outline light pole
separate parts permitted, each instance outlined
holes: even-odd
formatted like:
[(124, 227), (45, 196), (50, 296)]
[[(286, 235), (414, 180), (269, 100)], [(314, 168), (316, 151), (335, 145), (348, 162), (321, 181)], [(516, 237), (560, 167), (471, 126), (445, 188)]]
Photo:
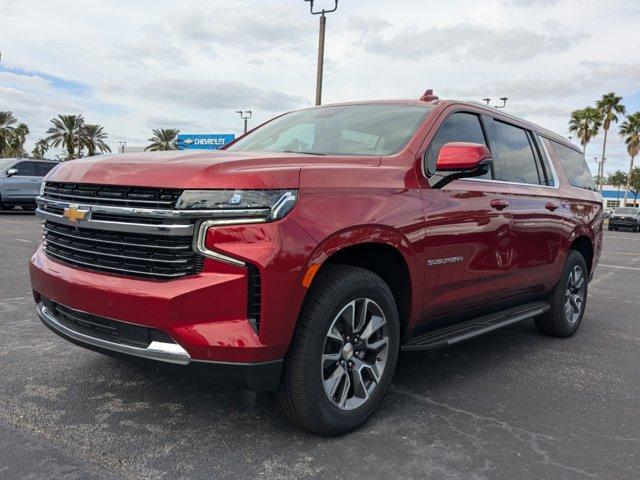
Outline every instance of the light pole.
[(603, 157), (602, 160), (598, 160), (598, 157), (594, 156), (594, 160), (598, 166), (598, 187), (599, 191), (602, 191), (604, 176), (604, 165), (606, 161), (606, 157)]
[(334, 0), (334, 7), (331, 9), (314, 10), (314, 0), (303, 0), (310, 4), (310, 11), (312, 15), (320, 15), (319, 20), (319, 39), (318, 52), (317, 69), (315, 106), (321, 105), (323, 74), (324, 52), (326, 20), (325, 14), (335, 12), (338, 7), (338, 0)]
[(120, 144), (121, 149), (121, 153), (125, 154), (125, 147), (127, 143), (126, 141), (121, 141), (117, 142)]
[(248, 119), (252, 117), (252, 111), (248, 110), (242, 111), (243, 110), (239, 110), (235, 113), (239, 113), (242, 120), (243, 118), (244, 122), (244, 131), (245, 135), (247, 133), (248, 123)]
[[(506, 97), (500, 97), (500, 100), (503, 102), (502, 105), (494, 105), (493, 107), (496, 109), (500, 109), (505, 108), (508, 98)], [(490, 106), (491, 98), (487, 97), (482, 99), (486, 104), (488, 106)]]

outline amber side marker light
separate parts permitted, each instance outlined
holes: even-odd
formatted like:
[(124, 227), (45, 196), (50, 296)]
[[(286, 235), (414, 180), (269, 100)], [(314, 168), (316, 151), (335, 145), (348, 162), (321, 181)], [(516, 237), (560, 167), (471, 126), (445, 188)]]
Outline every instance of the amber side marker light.
[(319, 269), (320, 268), (320, 264), (311, 264), (307, 270), (307, 271), (304, 276), (302, 281), (302, 285), (306, 288), (310, 286), (315, 275)]

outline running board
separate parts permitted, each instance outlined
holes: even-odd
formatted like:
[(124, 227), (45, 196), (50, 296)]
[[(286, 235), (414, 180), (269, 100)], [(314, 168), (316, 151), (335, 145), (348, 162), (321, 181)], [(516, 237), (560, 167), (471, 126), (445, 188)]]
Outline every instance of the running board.
[(436, 349), (449, 346), (484, 334), (533, 317), (539, 316), (550, 309), (550, 305), (542, 300), (507, 309), (493, 314), (483, 316), (457, 324), (425, 332), (412, 337), (400, 347), (404, 351), (412, 351)]

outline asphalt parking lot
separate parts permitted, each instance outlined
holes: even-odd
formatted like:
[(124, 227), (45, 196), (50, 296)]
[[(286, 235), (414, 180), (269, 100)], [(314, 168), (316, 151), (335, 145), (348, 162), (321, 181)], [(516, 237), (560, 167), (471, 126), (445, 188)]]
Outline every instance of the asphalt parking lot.
[(281, 420), (267, 399), (259, 396), (253, 409), (243, 405), (223, 385), (130, 364), (76, 347), (53, 335), (36, 318), (28, 280), (27, 261), (39, 242), (39, 223), (33, 215), (18, 211), (0, 213), (0, 459), (0, 479), (134, 479), (143, 478), (194, 479), (414, 478), (455, 479), (640, 479), (640, 233), (605, 232), (605, 250), (590, 291), (587, 310), (579, 333), (571, 339), (553, 339), (538, 334), (530, 321), (444, 351), (426, 354), (402, 354), (394, 382), (380, 410), (361, 430), (339, 439), (322, 439), (298, 430)]

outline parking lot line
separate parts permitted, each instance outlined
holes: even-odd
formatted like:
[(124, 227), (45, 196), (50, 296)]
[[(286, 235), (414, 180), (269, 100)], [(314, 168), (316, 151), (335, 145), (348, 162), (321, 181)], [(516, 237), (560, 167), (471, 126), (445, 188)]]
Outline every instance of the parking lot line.
[(615, 239), (621, 239), (631, 241), (640, 241), (640, 238), (632, 238), (628, 237), (618, 236), (605, 235), (604, 240), (612, 238)]
[(598, 267), (606, 267), (620, 269), (636, 270), (640, 270), (640, 268), (636, 267), (621, 266), (609, 265), (600, 263), (599, 262)]
[(607, 251), (603, 251), (602, 254), (605, 255), (629, 255), (636, 256), (640, 257), (640, 253), (622, 252)]
[(14, 240), (21, 242), (28, 243), (32, 243), (32, 241), (24, 239), (17, 238)]

